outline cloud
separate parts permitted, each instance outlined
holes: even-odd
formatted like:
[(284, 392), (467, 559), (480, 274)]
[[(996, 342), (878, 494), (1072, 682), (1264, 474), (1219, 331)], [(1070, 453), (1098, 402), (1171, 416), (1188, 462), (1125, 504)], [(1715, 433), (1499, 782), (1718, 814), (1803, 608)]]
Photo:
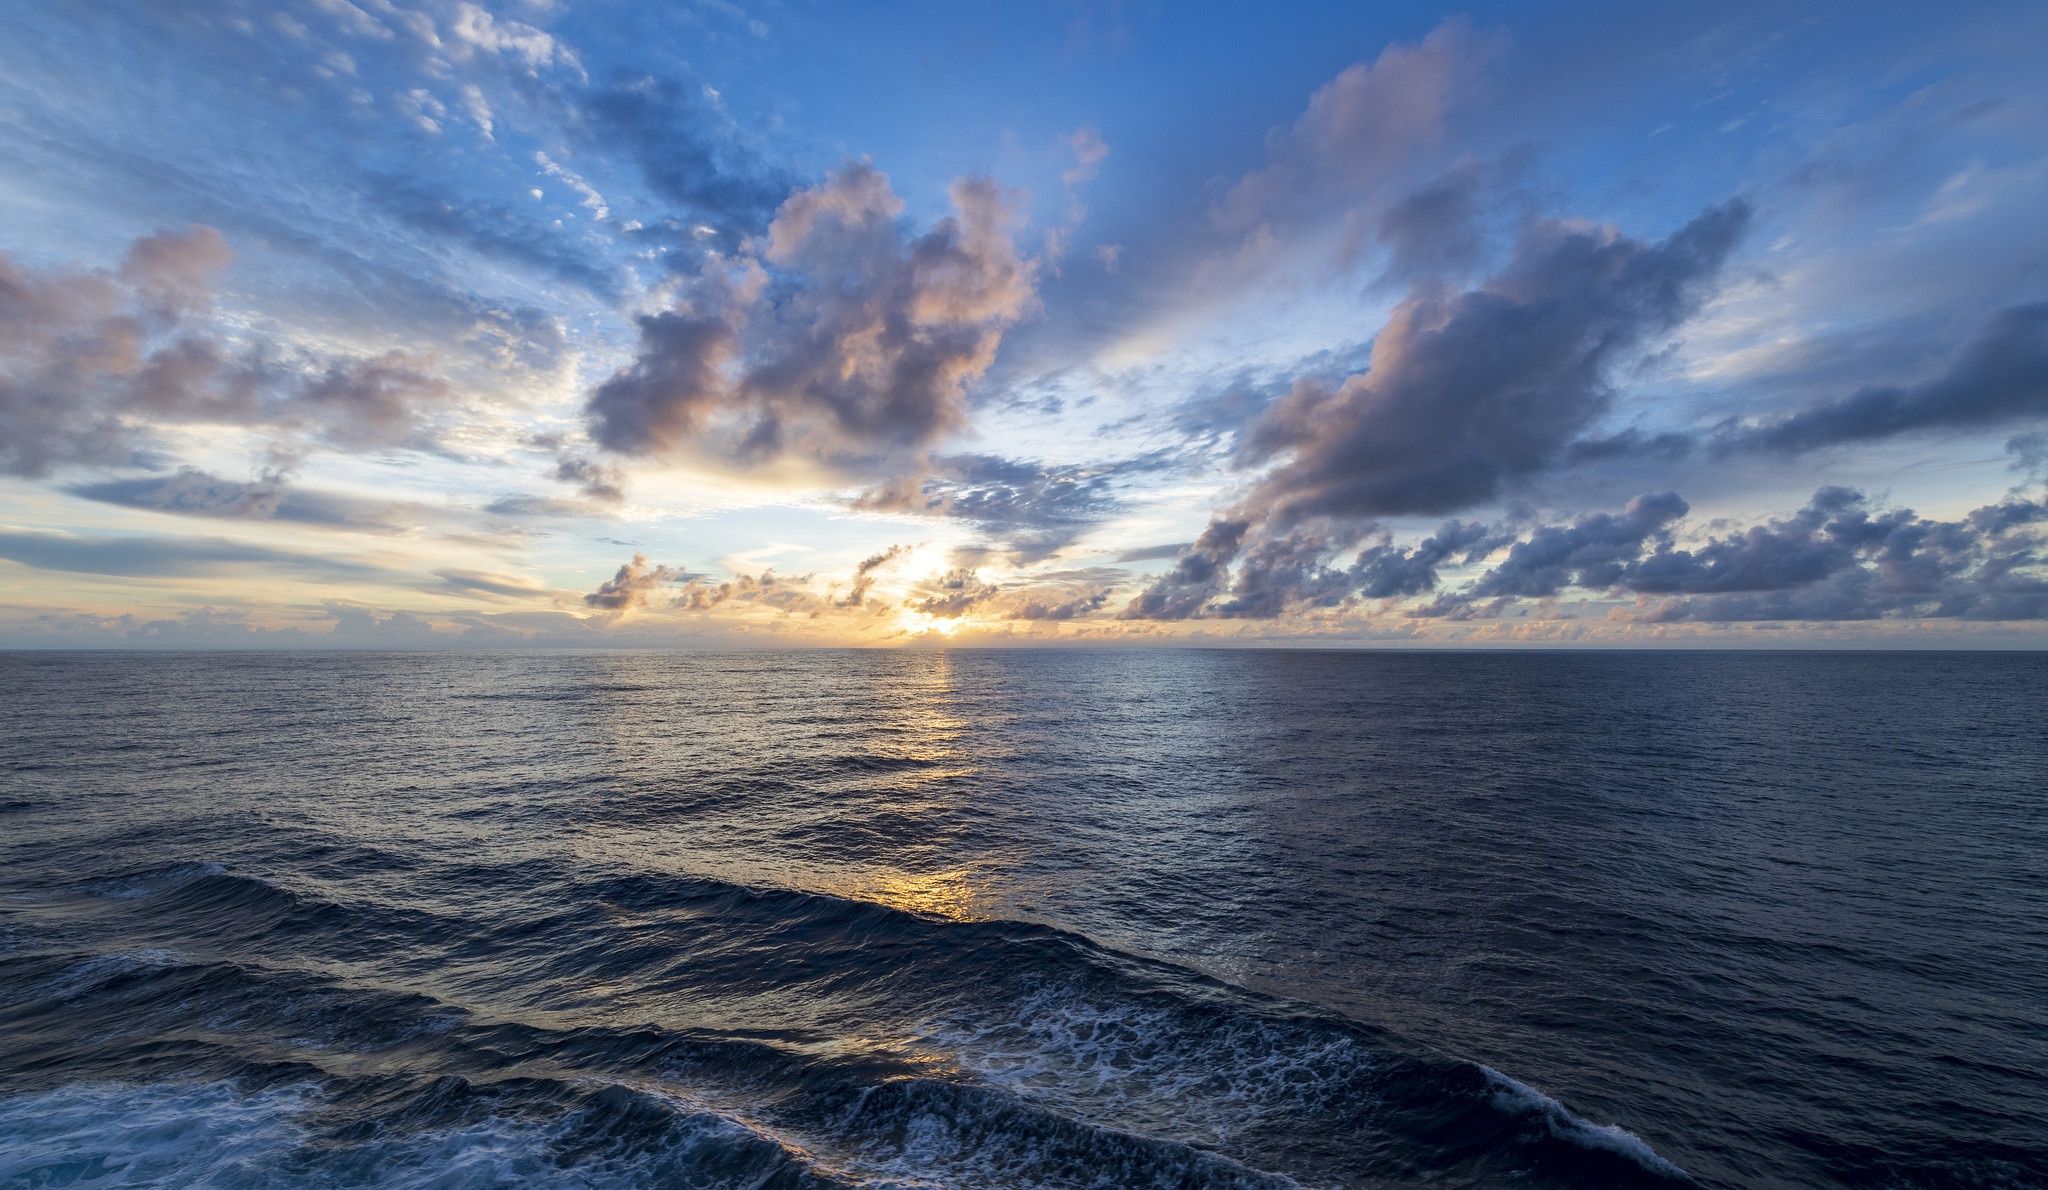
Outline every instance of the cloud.
[(336, 361), (301, 381), (278, 420), (289, 421), (308, 416), (322, 424), (321, 436), (332, 444), (353, 448), (423, 444), (420, 410), (445, 401), (453, 390), (446, 380), (421, 370), (424, 362), (402, 351), (391, 351), (375, 358)]
[(1612, 404), (1606, 372), (1617, 357), (1649, 336), (1673, 329), (1696, 308), (1749, 220), (1748, 206), (1736, 201), (1709, 209), (1660, 244), (1646, 244), (1608, 228), (1578, 222), (1538, 221), (1526, 228), (1507, 267), (1478, 288), (1450, 298), (1417, 292), (1400, 305), (1374, 341), (1369, 370), (1332, 387), (1316, 381), (1301, 381), (1249, 425), (1243, 452), (1247, 463), (1277, 462), (1246, 499), (1249, 512), (1281, 526), (1312, 516), (1354, 517), (1452, 512), (1497, 498), (1506, 484), (1548, 467)]
[(644, 554), (636, 551), (630, 560), (619, 568), (613, 578), (600, 584), (597, 589), (582, 596), (585, 606), (616, 613), (647, 606), (656, 594), (667, 588), (687, 581), (688, 576), (665, 565), (650, 565)]
[(1473, 598), (1502, 596), (1539, 597), (1553, 595), (1566, 586), (1603, 589), (1623, 584), (1646, 542), (1665, 534), (1668, 525), (1684, 516), (1690, 508), (1674, 491), (1636, 496), (1619, 516), (1604, 513), (1589, 515), (1567, 526), (1542, 528), (1512, 546), (1505, 561), (1484, 576), (1470, 591)]
[(1074, 186), (1093, 178), (1109, 154), (1109, 147), (1103, 140), (1098, 130), (1092, 127), (1083, 127), (1063, 141), (1074, 155), (1074, 164), (1062, 172), (1061, 179), (1067, 186)]
[(1108, 600), (1112, 591), (1107, 587), (1052, 603), (1039, 598), (1025, 599), (1006, 613), (1006, 618), (1019, 620), (1060, 622), (1086, 617), (1098, 611)]
[(701, 612), (729, 603), (740, 603), (764, 606), (789, 614), (800, 612), (819, 615), (831, 602), (812, 588), (812, 575), (780, 576), (769, 570), (756, 576), (743, 574), (722, 582), (714, 583), (703, 577), (693, 576), (681, 588), (674, 606), (682, 610)]
[[(1574, 221), (1534, 220), (1525, 228), (1507, 265), (1479, 287), (1451, 297), (1420, 285), (1395, 311), (1373, 342), (1368, 369), (1336, 384), (1305, 377), (1246, 424), (1237, 456), (1240, 467), (1266, 467), (1234, 509), (1218, 516), (1181, 562), (1126, 608), (1126, 619), (1182, 619), (1197, 615), (1269, 617), (1288, 607), (1340, 605), (1364, 579), (1333, 563), (1332, 556), (1364, 539), (1378, 517), (1454, 512), (1498, 499), (1510, 484), (1569, 459), (1582, 434), (1612, 406), (1607, 372), (1627, 350), (1678, 325), (1697, 307), (1750, 218), (1747, 206), (1735, 200), (1707, 210), (1659, 244), (1646, 244), (1606, 227)], [(1376, 585), (1400, 585), (1394, 558), (1381, 554)], [(1245, 557), (1232, 588), (1226, 571), (1242, 550)]]
[(1180, 620), (1195, 617), (1224, 590), (1229, 578), (1229, 567), (1252, 524), (1249, 520), (1212, 520), (1193, 545), (1179, 557), (1175, 566), (1128, 604), (1119, 618), (1129, 620)]
[(1720, 443), (1723, 449), (1748, 449), (1796, 453), (1848, 442), (1880, 439), (1919, 430), (1975, 428), (2048, 417), (2048, 303), (2030, 303), (2001, 309), (1960, 349), (1941, 375), (1918, 385), (1868, 387), (1847, 398), (1727, 434)]
[[(1411, 549), (1380, 538), (1344, 560), (1353, 543), (1301, 530), (1241, 546), (1234, 538), (1242, 523), (1220, 523), (1123, 612), (1122, 619), (1275, 618), (1301, 611), (1428, 594), (1439, 589), (1438, 567), (1453, 560), (1471, 566), (1507, 547), (1506, 557), (1461, 587), (1399, 612), (1413, 619), (1499, 617), (1530, 600), (1552, 600), (1574, 589), (1601, 600), (1631, 600), (1611, 614), (1628, 622), (1811, 620), (1865, 620), (1886, 617), (2028, 620), (2048, 618), (2048, 560), (2039, 526), (2048, 523), (2048, 505), (2021, 497), (1978, 508), (1955, 522), (1921, 518), (1908, 509), (1875, 510), (1860, 491), (1828, 486), (1798, 512), (1684, 546), (1679, 535), (1688, 504), (1672, 491), (1637, 496), (1619, 514), (1596, 513), (1518, 533), (1510, 527), (1452, 521)], [(1237, 558), (1234, 581), (1227, 564)]]
[(579, 491), (586, 497), (607, 503), (618, 503), (624, 500), (623, 475), (619, 469), (581, 455), (565, 453), (558, 456), (553, 478), (577, 485)]
[(529, 579), (461, 568), (443, 568), (431, 572), (448, 589), (466, 594), (479, 594), (512, 598), (530, 598), (551, 594), (550, 589)]
[(456, 242), (485, 257), (525, 265), (598, 296), (612, 298), (622, 289), (622, 273), (593, 262), (587, 248), (564, 242), (563, 232), (513, 206), (491, 201), (461, 199), (426, 191), (408, 179), (374, 176), (368, 179), (370, 196), (386, 210), (410, 226)]
[(995, 597), (1002, 589), (997, 585), (982, 581), (973, 568), (954, 568), (920, 586), (916, 594), (922, 597), (907, 605), (919, 612), (939, 619), (957, 619)]
[(287, 488), (283, 475), (270, 471), (254, 481), (244, 482), (228, 480), (195, 468), (182, 467), (170, 477), (121, 480), (72, 486), (68, 490), (73, 494), (104, 503), (198, 516), (237, 518), (269, 518), (277, 516), (284, 503)]
[(883, 567), (899, 559), (910, 552), (912, 547), (901, 545), (891, 545), (887, 550), (870, 556), (857, 565), (848, 594), (836, 602), (836, 606), (845, 609), (860, 608), (866, 604), (868, 594), (876, 580), (876, 573)]
[(1274, 131), (1268, 138), (1270, 164), (1236, 182), (1212, 216), (1221, 226), (1239, 230), (1265, 221), (1358, 206), (1402, 174), (1414, 153), (1439, 139), (1450, 107), (1476, 80), (1483, 67), (1506, 49), (1502, 34), (1479, 35), (1462, 17), (1442, 22), (1417, 45), (1388, 45), (1374, 62), (1351, 65), (1314, 93), (1305, 111), (1290, 128)]
[(969, 521), (1014, 555), (1019, 564), (1028, 564), (1052, 555), (1121, 506), (1113, 489), (1117, 474), (1124, 468), (1142, 469), (1156, 464), (1144, 459), (1123, 465), (1055, 465), (980, 454), (957, 454), (932, 459), (922, 473), (907, 474), (863, 493), (855, 502), (856, 509), (904, 512)]
[(1483, 244), (1482, 170), (1476, 161), (1461, 162), (1442, 177), (1393, 203), (1379, 217), (1375, 235), (1388, 254), (1382, 279), (1389, 282), (1410, 283), (1464, 273), (1479, 261)]
[(0, 557), (39, 569), (129, 577), (188, 577), (237, 573), (251, 568), (275, 568), (313, 576), (358, 578), (388, 574), (378, 568), (325, 556), (258, 546), (217, 538), (142, 537), (88, 537), (65, 533), (19, 530), (0, 532)]
[(448, 26), (448, 37), (444, 43), (458, 61), (479, 53), (500, 55), (521, 62), (529, 72), (536, 72), (544, 66), (561, 65), (580, 70), (576, 55), (544, 31), (517, 21), (502, 19), (467, 0), (459, 0)]
[(422, 443), (423, 412), (451, 396), (447, 382), (422, 370), (424, 362), (397, 351), (370, 359), (311, 360), (266, 344), (239, 348), (213, 336), (201, 321), (209, 312), (212, 284), (231, 256), (219, 232), (196, 226), (183, 232), (162, 232), (136, 240), (118, 271), (31, 270), (0, 253), (0, 471), (36, 477), (70, 463), (128, 464), (150, 425), (165, 422), (259, 425), (306, 430), (339, 447), (358, 448)]
[(1978, 508), (1956, 522), (1922, 519), (1907, 508), (1875, 513), (1860, 492), (1831, 486), (1820, 490), (1800, 512), (1688, 550), (1661, 543), (1650, 553), (1621, 567), (1613, 589), (1647, 597), (1621, 616), (1638, 621), (1864, 620), (1888, 616), (1982, 620), (2034, 620), (2048, 618), (2048, 559), (2035, 526), (2048, 522), (2048, 506), (2018, 499)]
[(706, 89), (676, 81), (643, 77), (618, 79), (592, 88), (577, 99), (570, 114), (583, 142), (600, 151), (621, 148), (633, 159), (653, 193), (682, 209), (692, 223), (710, 227), (713, 245), (730, 252), (744, 237), (763, 232), (774, 210), (795, 188), (794, 179), (761, 158)]
[(966, 427), (966, 389), (990, 366), (1005, 328), (1023, 316), (1033, 300), (1033, 268), (1017, 255), (1009, 230), (1013, 215), (991, 181), (963, 178), (951, 187), (956, 214), (911, 238), (898, 222), (902, 204), (880, 172), (853, 162), (816, 188), (796, 193), (780, 208), (758, 253), (701, 285), (692, 299), (669, 311), (640, 318), (640, 354), (593, 393), (585, 409), (593, 439), (620, 454), (655, 455), (693, 450), (747, 463), (794, 455), (850, 468), (903, 459)]
[(1119, 563), (1132, 563), (1177, 557), (1191, 546), (1191, 542), (1177, 542), (1136, 548), (1119, 553), (1114, 560)]

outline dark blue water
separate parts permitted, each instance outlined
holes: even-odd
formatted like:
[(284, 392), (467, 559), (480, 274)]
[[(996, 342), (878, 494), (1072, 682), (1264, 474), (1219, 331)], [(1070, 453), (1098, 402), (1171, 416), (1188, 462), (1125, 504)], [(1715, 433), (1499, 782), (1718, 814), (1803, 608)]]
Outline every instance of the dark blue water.
[(1313, 1186), (2048, 1186), (2048, 658), (2040, 655), (1354, 654), (1209, 652), (856, 652), (734, 655), (0, 655), (0, 1185)]

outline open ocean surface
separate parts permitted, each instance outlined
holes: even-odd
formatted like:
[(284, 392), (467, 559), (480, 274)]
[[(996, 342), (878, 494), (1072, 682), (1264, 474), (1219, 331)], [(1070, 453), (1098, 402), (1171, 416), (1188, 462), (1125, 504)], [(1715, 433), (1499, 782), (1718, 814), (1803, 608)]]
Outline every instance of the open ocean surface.
[(2020, 654), (1504, 654), (908, 651), (727, 654), (0, 654), (0, 1185), (1129, 1186), (2048, 1186), (2048, 656)]

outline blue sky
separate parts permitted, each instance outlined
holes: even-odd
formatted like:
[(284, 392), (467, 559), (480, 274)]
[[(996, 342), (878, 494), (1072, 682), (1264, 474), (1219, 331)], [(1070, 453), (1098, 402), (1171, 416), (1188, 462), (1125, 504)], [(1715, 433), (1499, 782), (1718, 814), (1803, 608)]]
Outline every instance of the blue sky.
[(104, 4), (8, 5), (0, 48), (0, 302), (0, 642), (12, 645), (1193, 643), (2043, 645), (2048, 593), (2041, 548), (2048, 413), (2048, 13), (2033, 5), (1385, 6), (648, 4), (397, 0)]

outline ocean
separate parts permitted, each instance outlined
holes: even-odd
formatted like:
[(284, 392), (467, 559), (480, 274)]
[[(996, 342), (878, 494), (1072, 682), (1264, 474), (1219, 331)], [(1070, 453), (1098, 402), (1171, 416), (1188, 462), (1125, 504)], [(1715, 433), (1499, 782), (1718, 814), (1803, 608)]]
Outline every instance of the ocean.
[(2048, 1185), (2048, 655), (1980, 654), (896, 650), (892, 652), (0, 654), (0, 1187), (95, 1186), (1281, 1187), (2015, 1187)]

